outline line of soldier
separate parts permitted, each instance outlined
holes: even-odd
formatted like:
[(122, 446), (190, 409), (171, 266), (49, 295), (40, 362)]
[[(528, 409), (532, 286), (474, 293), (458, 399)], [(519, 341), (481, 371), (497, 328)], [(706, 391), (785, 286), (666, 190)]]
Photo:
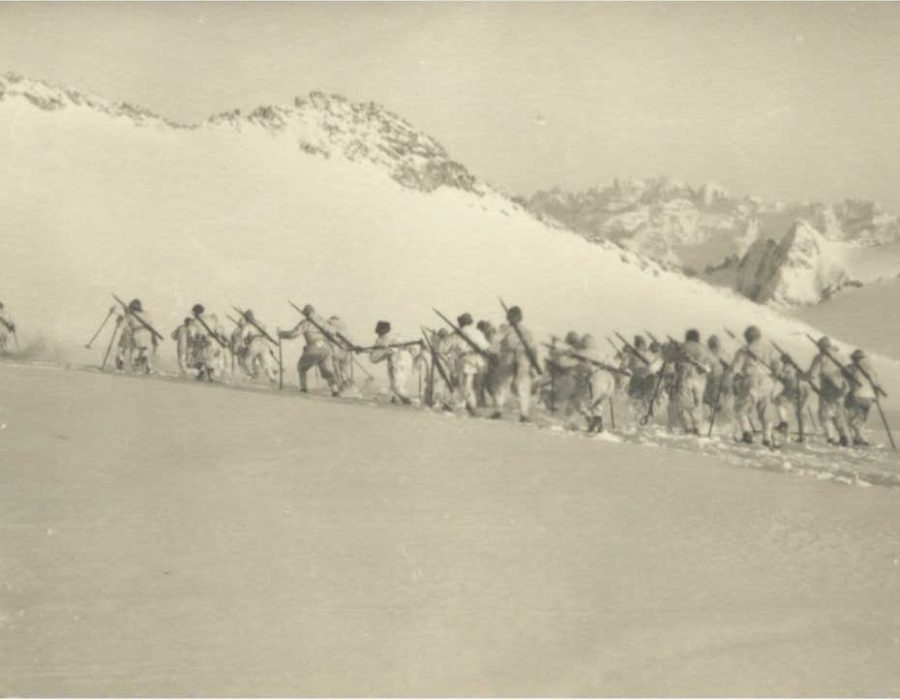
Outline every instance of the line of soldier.
[[(213, 381), (224, 375), (229, 358), (249, 377), (282, 384), (281, 343), (302, 336), (306, 342), (297, 364), (300, 392), (306, 392), (308, 371), (316, 369), (335, 397), (357, 392), (352, 375), (357, 353), (366, 353), (372, 363), (385, 363), (393, 401), (405, 404), (414, 403), (407, 389), (411, 375), (418, 372), (421, 399), (429, 406), (448, 411), (465, 409), (472, 416), (502, 417), (510, 396), (515, 396), (520, 422), (530, 422), (533, 399), (563, 416), (568, 427), (602, 433), (605, 414), (617, 392), (626, 393), (636, 427), (652, 422), (657, 411), (665, 410), (665, 422), (669, 431), (711, 435), (715, 425), (741, 442), (752, 443), (758, 433), (763, 445), (773, 447), (788, 439), (789, 421), (794, 420), (802, 442), (806, 426), (814, 427), (810, 402), (813, 393), (818, 397), (818, 421), (829, 444), (867, 446), (862, 431), (872, 407), (885, 394), (864, 351), (855, 349), (847, 366), (836, 357), (837, 351), (827, 336), (814, 341), (818, 352), (806, 372), (774, 342), (766, 343), (756, 325), (746, 328), (742, 342), (729, 361), (719, 338), (711, 334), (704, 344), (697, 329), (687, 330), (683, 341), (638, 335), (631, 342), (616, 332), (621, 348), (607, 338), (614, 355), (604, 354), (593, 337), (572, 332), (539, 347), (524, 324), (521, 308), (504, 306), (505, 322), (497, 327), (485, 319), (476, 323), (470, 313), (459, 314), (455, 323), (435, 309), (446, 326), (436, 331), (423, 328), (421, 338), (409, 341), (398, 336), (386, 320), (376, 323), (374, 345), (364, 348), (354, 343), (340, 317), (322, 318), (312, 306), (294, 307), (302, 317), (292, 329), (270, 333), (251, 311), (235, 308), (234, 328), (229, 335), (217, 316), (198, 303), (173, 333), (181, 372), (197, 371), (197, 379)], [(112, 308), (120, 333), (115, 362), (118, 369), (150, 372), (152, 354), (162, 336), (154, 330), (139, 300)]]

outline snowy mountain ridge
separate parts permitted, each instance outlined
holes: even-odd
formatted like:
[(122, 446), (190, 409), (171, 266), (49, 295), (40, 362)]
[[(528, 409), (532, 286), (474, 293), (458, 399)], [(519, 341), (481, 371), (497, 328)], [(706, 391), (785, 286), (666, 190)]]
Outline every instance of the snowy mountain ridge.
[(166, 127), (176, 129), (196, 129), (196, 125), (181, 124), (158, 115), (143, 107), (124, 102), (115, 101), (93, 95), (74, 89), (28, 78), (13, 72), (8, 72), (0, 76), (0, 102), (6, 99), (17, 98), (25, 100), (35, 107), (45, 111), (54, 111), (77, 107), (84, 107), (110, 116), (128, 119), (137, 126), (147, 126)]
[(694, 187), (681, 181), (664, 178), (616, 180), (608, 186), (571, 193), (556, 188), (535, 193), (525, 203), (536, 215), (558, 221), (591, 240), (613, 240), (667, 264), (697, 271), (716, 265), (729, 256), (746, 252), (747, 229), (754, 228), (756, 237), (782, 239), (797, 218), (807, 220), (829, 241), (865, 246), (877, 246), (900, 242), (900, 217), (885, 212), (874, 202), (850, 199), (835, 203), (812, 202), (796, 203), (769, 202), (756, 197), (731, 195), (721, 186), (709, 183)]
[(338, 151), (350, 161), (366, 160), (385, 168), (396, 181), (409, 188), (429, 192), (441, 186), (453, 187), (483, 195), (489, 188), (478, 180), (461, 164), (451, 159), (437, 140), (416, 130), (409, 122), (376, 103), (354, 103), (339, 95), (314, 91), (307, 97), (296, 97), (292, 107), (260, 106), (244, 117), (239, 109), (218, 114), (199, 124), (180, 124), (157, 115), (147, 109), (127, 103), (113, 101), (68, 88), (8, 73), (0, 78), (0, 99), (20, 98), (47, 112), (79, 107), (85, 107), (110, 116), (129, 119), (137, 126), (179, 129), (231, 128), (238, 131), (257, 128), (273, 133), (291, 137), (300, 149), (310, 154), (328, 158)]
[[(556, 189), (537, 192), (524, 204), (542, 220), (558, 222), (593, 242), (613, 241), (670, 269), (700, 275), (709, 282), (734, 289), (758, 302), (783, 306), (818, 303), (849, 283), (867, 283), (900, 272), (900, 258), (891, 247), (900, 247), (900, 217), (886, 213), (871, 201), (849, 199), (833, 204), (768, 202), (756, 197), (734, 197), (719, 185), (707, 184), (695, 187), (669, 177), (646, 180), (616, 180), (606, 187), (571, 193)], [(803, 254), (814, 256), (801, 265)], [(786, 266), (778, 272), (774, 265)]]
[(843, 261), (818, 230), (805, 220), (797, 220), (780, 242), (758, 237), (741, 260), (729, 271), (735, 289), (752, 300), (784, 308), (817, 303), (852, 282)]

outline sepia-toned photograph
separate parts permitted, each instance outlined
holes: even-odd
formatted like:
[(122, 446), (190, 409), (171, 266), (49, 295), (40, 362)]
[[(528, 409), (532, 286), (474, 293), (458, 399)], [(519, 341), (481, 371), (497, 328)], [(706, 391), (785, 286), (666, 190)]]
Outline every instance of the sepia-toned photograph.
[(0, 2), (0, 697), (886, 697), (900, 695), (900, 174), (900, 2)]

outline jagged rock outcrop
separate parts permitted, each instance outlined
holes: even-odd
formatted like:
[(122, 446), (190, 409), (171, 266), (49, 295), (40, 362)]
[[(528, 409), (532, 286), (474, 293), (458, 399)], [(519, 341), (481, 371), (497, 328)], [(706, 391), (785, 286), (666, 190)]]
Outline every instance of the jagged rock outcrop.
[(755, 301), (785, 307), (817, 303), (842, 287), (852, 282), (847, 270), (839, 258), (830, 248), (829, 243), (819, 231), (808, 222), (799, 219), (779, 242), (769, 239), (759, 239), (752, 244), (735, 268), (734, 287), (740, 293)]

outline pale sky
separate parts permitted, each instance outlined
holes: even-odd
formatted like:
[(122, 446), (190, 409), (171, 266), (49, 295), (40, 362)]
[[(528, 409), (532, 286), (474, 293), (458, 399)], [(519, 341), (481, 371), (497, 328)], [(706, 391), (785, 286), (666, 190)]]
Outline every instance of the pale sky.
[(291, 104), (293, 97), (316, 89), (343, 94), (354, 101), (379, 101), (437, 139), (474, 173), (514, 194), (557, 185), (574, 190), (605, 183), (615, 177), (669, 175), (695, 183), (717, 181), (737, 193), (784, 199), (871, 198), (900, 213), (900, 3), (452, 4), (392, 3), (0, 4), (0, 69), (64, 84), (107, 97), (140, 104), (174, 120), (194, 122), (238, 106), (245, 112), (260, 104)]

